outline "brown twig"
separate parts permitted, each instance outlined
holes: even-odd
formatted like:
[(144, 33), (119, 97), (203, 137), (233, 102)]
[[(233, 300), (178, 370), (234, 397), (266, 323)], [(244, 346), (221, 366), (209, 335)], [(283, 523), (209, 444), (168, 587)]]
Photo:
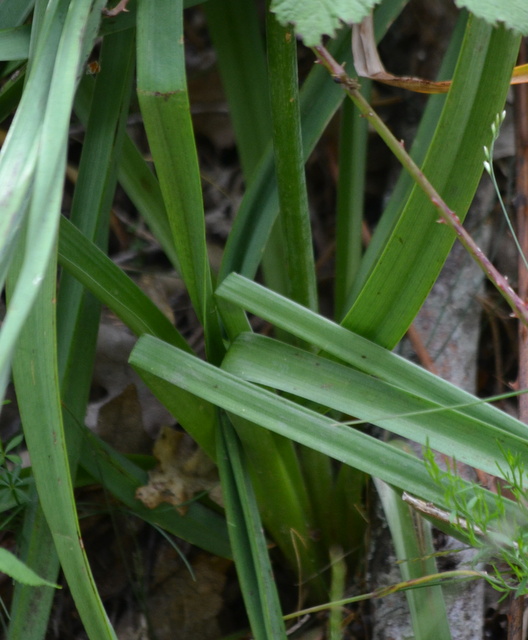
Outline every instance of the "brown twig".
[(512, 595), (508, 615), (508, 629), (507, 640), (523, 640), (523, 624), (524, 602), (524, 596), (516, 597)]
[(315, 46), (313, 50), (319, 62), (328, 70), (335, 82), (340, 84), (365, 118), (369, 121), (394, 154), (418, 185), (422, 188), (438, 211), (442, 222), (452, 228), (459, 240), (496, 287), (524, 326), (528, 328), (528, 305), (517, 294), (510, 285), (507, 279), (498, 271), (465, 229), (455, 212), (450, 209), (406, 151), (401, 143), (397, 140), (389, 129), (359, 92), (359, 83), (347, 75), (343, 66), (337, 63), (324, 46)]
[[(515, 108), (514, 112), (515, 122), (516, 158), (516, 200), (518, 235), (520, 246), (524, 255), (528, 255), (528, 85), (518, 85), (515, 90)], [(523, 640), (524, 597), (520, 596), (511, 600), (508, 618), (508, 640)], [(521, 389), (528, 387), (528, 329), (522, 324), (519, 328), (519, 361), (517, 387)], [(519, 256), (518, 267), (519, 294), (525, 301), (528, 294), (528, 274), (523, 260)], [(528, 424), (528, 398), (526, 394), (522, 394), (519, 398), (519, 419)], [(528, 55), (526, 40), (523, 40), (519, 54), (518, 64), (523, 64), (527, 61)]]
[(430, 372), (438, 376), (438, 370), (428, 350), (424, 343), (421, 335), (413, 322), (407, 331), (407, 336), (416, 355), (421, 365)]
[[(528, 85), (518, 85), (515, 90), (515, 107), (514, 111), (515, 123), (516, 157), (516, 201), (518, 236), (520, 245), (525, 255), (528, 255)], [(525, 388), (528, 383), (528, 330), (524, 327), (520, 327), (519, 334), (519, 363), (518, 384), (519, 388)], [(519, 258), (518, 269), (519, 294), (525, 301), (528, 296), (528, 274), (522, 260)], [(528, 423), (528, 397), (524, 395), (519, 398), (520, 419)], [(519, 56), (519, 64), (522, 64), (528, 55), (526, 41), (523, 41)]]
[(103, 15), (109, 17), (113, 17), (117, 16), (120, 12), (128, 12), (127, 5), (130, 0), (121, 0), (114, 8), (110, 9), (106, 9), (106, 8), (102, 10)]

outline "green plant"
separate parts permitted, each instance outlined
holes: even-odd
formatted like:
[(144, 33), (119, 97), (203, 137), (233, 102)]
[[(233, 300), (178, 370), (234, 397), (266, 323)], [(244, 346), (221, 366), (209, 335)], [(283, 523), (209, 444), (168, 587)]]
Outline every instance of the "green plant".
[(19, 455), (15, 451), (21, 444), (23, 440), (23, 433), (13, 437), (5, 446), (0, 441), (0, 503), (6, 504), (10, 505), (13, 501), (18, 505), (26, 503), (26, 493), (29, 482), (27, 478), (21, 477), (22, 467), (22, 461)]
[[(82, 545), (73, 487), (88, 476), (136, 515), (216, 555), (234, 559), (254, 638), (281, 638), (287, 635), (268, 549), (269, 536), (300, 579), (300, 599), (322, 602), (343, 588), (342, 566), (326, 570), (338, 547), (346, 553), (361, 549), (365, 525), (359, 509), (368, 475), (448, 509), (448, 498), (420, 459), (340, 420), (350, 415), (449, 455), (455, 446), (460, 461), (496, 474), (497, 444), (518, 456), (518, 469), (528, 461), (527, 429), (520, 421), (391, 353), (426, 298), (458, 233), (472, 246), (461, 225), (482, 173), (481, 149), (488, 137), (489, 122), (503, 108), (521, 36), (462, 11), (440, 73), (454, 80), (448, 95), (431, 97), (410, 154), (398, 143), (336, 60), (352, 63), (347, 29), (323, 48), (315, 38), (314, 60), (320, 58), (299, 89), (296, 68), (296, 42), (292, 28), (266, 15), (267, 61), (257, 7), (246, 0), (208, 0), (204, 5), (223, 80), (247, 187), (216, 275), (209, 263), (199, 165), (185, 71), (184, 8), (196, 2), (138, 0), (116, 15), (102, 17), (103, 0), (4, 0), (0, 17), (1, 92), (0, 115), (5, 122), (16, 108), (0, 157), (2, 219), (0, 223), (0, 282), (7, 285), (7, 313), (0, 335), (0, 386), (4, 389), (12, 369), (34, 484), (24, 489), (11, 477), (9, 506), (26, 503), (22, 559), (55, 584), (60, 564), (90, 638), (115, 638)], [(138, 338), (129, 361), (156, 395), (219, 468), (225, 503), (225, 513), (201, 500), (191, 500), (185, 517), (172, 508), (149, 509), (136, 499), (136, 490), (147, 482), (146, 470), (84, 429), (101, 305), (105, 303)], [(109, 211), (118, 181), (143, 217), (183, 282), (205, 337), (205, 360), (197, 355), (164, 314), (108, 256)], [(345, 89), (366, 118), (359, 119), (347, 103), (340, 141), (343, 160), (336, 234), (340, 239), (337, 250), (335, 323), (318, 314), (316, 274), (304, 164), (346, 96)], [(364, 181), (368, 119), (408, 171), (401, 174), (366, 252), (360, 251), (361, 197), (347, 189)], [(17, 585), (8, 638), (43, 638), (50, 614), (52, 590), (39, 591)], [(60, 213), (71, 112), (86, 128), (69, 220)], [(151, 169), (126, 130), (134, 82), (155, 171)], [(384, 0), (374, 12), (375, 34), (379, 41), (406, 1)], [(511, 288), (485, 264), (523, 321), (527, 313)], [(253, 334), (247, 312), (272, 324), (273, 338)], [(102, 69), (93, 77), (84, 70), (93, 51)], [(514, 518), (519, 505), (503, 497), (504, 513)], [(443, 612), (441, 590), (432, 590), (430, 603)], [(481, 504), (494, 506), (495, 497), (483, 489)], [(329, 626), (336, 637), (340, 622), (334, 611)], [(356, 569), (359, 552), (350, 554), (349, 569)], [(452, 227), (436, 224), (439, 210)], [(499, 469), (498, 475), (507, 481), (512, 469)], [(412, 533), (403, 520), (395, 527)], [(260, 266), (263, 285), (254, 282)], [(450, 634), (444, 616), (442, 636)]]
[[(526, 562), (526, 525), (528, 521), (528, 509), (526, 483), (526, 468), (518, 455), (502, 450), (505, 464), (496, 463), (504, 483), (498, 483), (494, 501), (490, 503), (485, 490), (477, 485), (469, 485), (463, 481), (457, 471), (456, 460), (448, 461), (447, 468), (443, 471), (436, 461), (433, 453), (430, 449), (426, 449), (424, 456), (429, 472), (434, 480), (444, 491), (445, 502), (449, 510), (447, 523), (454, 529), (463, 540), (467, 540), (471, 546), (480, 551), (474, 558), (474, 563), (485, 562), (492, 566), (493, 574), (486, 578), (494, 588), (505, 593), (504, 597), (512, 592), (516, 598), (528, 594), (528, 566)], [(505, 494), (518, 505), (514, 515), (507, 515)]]

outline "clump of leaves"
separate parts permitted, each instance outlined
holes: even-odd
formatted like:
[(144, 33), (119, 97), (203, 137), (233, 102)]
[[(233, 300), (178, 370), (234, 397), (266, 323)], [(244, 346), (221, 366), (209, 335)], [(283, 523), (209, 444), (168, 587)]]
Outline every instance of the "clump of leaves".
[(23, 434), (18, 434), (8, 441), (5, 445), (0, 441), (0, 503), (9, 502), (13, 501), (16, 505), (20, 506), (27, 501), (27, 491), (28, 479), (21, 476), (22, 468), (22, 462), (21, 458), (16, 451), (23, 441)]
[[(457, 469), (456, 461), (448, 461), (445, 470), (439, 466), (431, 449), (427, 448), (424, 454), (427, 469), (432, 479), (443, 488), (445, 503), (450, 510), (450, 525), (478, 551), (473, 563), (488, 562), (493, 572), (486, 578), (495, 589), (506, 594), (514, 592), (515, 597), (528, 594), (528, 494), (526, 469), (520, 455), (500, 449), (505, 461), (503, 466), (496, 463), (505, 482), (497, 485), (497, 491), (490, 502), (490, 492), (478, 485), (469, 483), (461, 478)], [(506, 514), (507, 497), (515, 501), (517, 506), (513, 518), (510, 511)]]

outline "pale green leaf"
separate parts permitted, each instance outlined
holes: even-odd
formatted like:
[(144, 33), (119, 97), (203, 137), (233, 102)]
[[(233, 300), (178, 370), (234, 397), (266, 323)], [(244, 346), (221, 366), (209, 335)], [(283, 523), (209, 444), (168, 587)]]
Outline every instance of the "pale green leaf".
[(506, 2), (503, 0), (455, 0), (456, 5), (460, 8), (465, 8), (477, 16), (492, 24), (499, 22), (504, 23), (508, 28), (517, 30), (524, 35), (528, 35), (528, 5), (525, 0), (510, 0)]
[(4, 548), (0, 548), (0, 572), (5, 573), (15, 580), (24, 584), (37, 587), (46, 586), (57, 588), (61, 588), (59, 586), (42, 578), (10, 552)]
[(343, 23), (349, 24), (361, 22), (380, 0), (302, 0), (274, 0), (271, 4), (271, 9), (276, 15), (279, 22), (284, 25), (294, 24), (296, 35), (301, 38), (306, 46), (314, 46), (319, 44), (323, 35), (334, 36), (337, 29), (341, 27)]

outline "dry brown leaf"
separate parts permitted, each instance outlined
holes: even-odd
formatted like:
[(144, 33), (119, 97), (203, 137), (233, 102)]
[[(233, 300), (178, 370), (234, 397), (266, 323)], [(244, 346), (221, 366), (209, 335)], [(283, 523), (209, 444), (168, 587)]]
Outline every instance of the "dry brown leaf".
[(118, 395), (113, 397), (100, 408), (97, 420), (96, 432), (101, 438), (122, 453), (134, 453), (143, 454), (149, 452), (152, 445), (152, 440), (144, 430), (142, 418), (142, 408), (139, 400), (136, 386), (131, 383)]
[(226, 603), (224, 599), (224, 590), (226, 583), (226, 575), (232, 561), (202, 553), (189, 559), (194, 576), (183, 564), (177, 551), (165, 544), (160, 551), (153, 572), (153, 582), (150, 587), (147, 605), (150, 617), (155, 621), (156, 639), (161, 640), (216, 640), (223, 636), (218, 618)]
[[(382, 83), (420, 93), (435, 94), (448, 93), (452, 81), (434, 81), (412, 76), (396, 76), (386, 71), (379, 56), (375, 40), (372, 15), (368, 15), (360, 24), (354, 24), (352, 32), (352, 49), (354, 60), (354, 64), (357, 74), (361, 77), (365, 77)], [(514, 69), (511, 84), (518, 84), (528, 82), (528, 65), (523, 65)]]
[(187, 502), (196, 494), (203, 491), (207, 491), (212, 499), (221, 505), (221, 495), (217, 471), (214, 464), (201, 449), (192, 450), (187, 435), (168, 427), (163, 427), (154, 445), (153, 454), (159, 460), (159, 465), (149, 473), (149, 483), (136, 491), (136, 498), (142, 501), (147, 507), (152, 509), (164, 502), (174, 505), (180, 514), (184, 515), (187, 510)]
[(174, 287), (174, 283), (170, 281), (176, 279), (161, 273), (143, 273), (140, 277), (137, 283), (142, 290), (156, 305), (164, 314), (168, 318), (172, 324), (175, 324), (175, 318), (169, 297), (169, 295)]
[(513, 71), (512, 79), (511, 84), (519, 84), (528, 82), (528, 64), (524, 64), (515, 67)]
[[(169, 412), (153, 395), (139, 376), (128, 364), (129, 355), (137, 340), (130, 330), (109, 314), (104, 314), (99, 330), (96, 356), (90, 401), (85, 422), (90, 429), (97, 430), (102, 426), (107, 434), (103, 436), (112, 446), (116, 446), (112, 431), (121, 438), (127, 437), (121, 433), (130, 428), (130, 424), (121, 425), (118, 417), (105, 416), (100, 420), (99, 413), (112, 399), (121, 395), (130, 384), (136, 388), (139, 403), (135, 409), (126, 410), (128, 414), (137, 411), (137, 426), (144, 429), (149, 437), (145, 448), (142, 453), (151, 452), (153, 440), (158, 434), (163, 424), (172, 424), (173, 418)], [(127, 445), (119, 450), (129, 453), (140, 452), (129, 450)], [(113, 420), (113, 426), (109, 424), (109, 420)]]

